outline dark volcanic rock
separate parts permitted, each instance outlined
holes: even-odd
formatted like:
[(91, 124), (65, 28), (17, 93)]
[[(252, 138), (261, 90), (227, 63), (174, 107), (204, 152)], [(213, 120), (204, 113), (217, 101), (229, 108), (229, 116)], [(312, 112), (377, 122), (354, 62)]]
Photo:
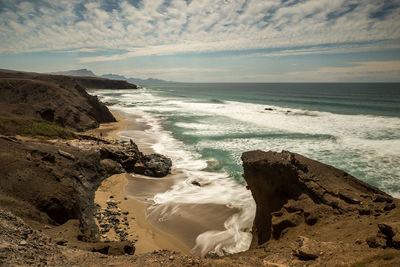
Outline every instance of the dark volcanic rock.
[(133, 170), (137, 173), (147, 175), (145, 176), (161, 177), (165, 176), (170, 173), (172, 162), (170, 159), (162, 155), (158, 154), (152, 154), (148, 155), (145, 155), (141, 158), (139, 162), (136, 163)]
[(378, 224), (378, 229), (379, 229), (376, 235), (377, 236), (370, 237), (366, 239), (367, 244), (371, 247), (374, 248), (382, 247), (383, 248), (389, 247), (397, 249), (400, 249), (400, 221), (396, 221), (398, 222), (386, 222)]
[[(319, 221), (332, 215), (339, 214), (347, 215), (346, 219), (352, 218), (357, 219), (359, 215), (367, 216), (371, 215), (373, 223), (374, 216), (378, 216), (384, 212), (386, 205), (393, 202), (393, 198), (378, 189), (363, 182), (344, 172), (333, 167), (307, 158), (298, 154), (285, 151), (279, 153), (275, 152), (251, 151), (243, 153), (242, 157), (244, 169), (244, 177), (251, 191), (256, 203), (256, 215), (253, 227), (253, 245), (262, 244), (269, 240), (272, 236), (276, 239), (280, 239), (285, 230), (299, 226), (304, 223), (314, 227), (319, 224)], [(393, 235), (389, 230), (382, 230), (390, 234), (386, 236)], [(381, 230), (390, 228), (381, 226)]]
[(98, 140), (84, 140), (62, 141), (51, 143), (27, 142), (6, 137), (0, 139), (0, 168), (2, 172), (0, 179), (0, 207), (15, 209), (15, 214), (21, 217), (41, 223), (62, 224), (71, 219), (79, 219), (86, 239), (95, 241), (98, 237), (98, 230), (93, 218), (94, 210), (94, 193), (104, 179), (114, 174), (130, 172), (139, 164), (144, 164), (143, 174), (155, 177), (162, 177), (169, 173), (171, 166), (171, 160), (159, 154), (143, 155), (134, 143), (129, 146)]
[[(82, 131), (98, 127), (99, 123), (108, 122), (113, 122), (116, 120), (104, 104), (103, 104), (94, 96), (89, 95), (83, 86), (87, 82), (82, 82), (78, 79), (73, 77), (32, 73), (10, 71), (2, 70), (0, 73), (0, 115), (5, 116), (13, 117), (38, 118), (57, 123), (62, 126), (73, 130)], [(106, 79), (96, 80), (96, 84), (101, 82)]]
[(88, 239), (97, 239), (97, 228), (94, 222), (93, 215), (95, 208), (93, 202), (95, 191), (103, 179), (115, 174), (125, 172), (122, 166), (124, 159), (114, 158), (112, 154), (103, 155), (98, 148), (103, 145), (117, 154), (118, 149), (125, 155), (132, 155), (132, 158), (138, 158), (140, 153), (137, 149), (124, 147), (119, 145), (101, 144), (94, 142), (82, 141), (88, 147), (80, 148), (80, 141), (72, 141), (70, 146), (61, 142), (53, 144), (49, 144), (33, 142), (15, 141), (0, 138), (0, 166), (2, 174), (0, 180), (1, 195), (6, 195), (10, 198), (0, 198), (0, 206), (12, 209), (18, 204), (27, 208), (15, 208), (16, 215), (43, 223), (62, 224), (71, 219), (79, 219)]
[(124, 146), (122, 150), (120, 146), (110, 145), (112, 144), (102, 146), (100, 149), (101, 158), (108, 158), (120, 163), (125, 170), (125, 171), (129, 173), (134, 171), (134, 167), (137, 161), (142, 157), (142, 153), (140, 152), (139, 151), (137, 145), (133, 143), (133, 145), (128, 146)]

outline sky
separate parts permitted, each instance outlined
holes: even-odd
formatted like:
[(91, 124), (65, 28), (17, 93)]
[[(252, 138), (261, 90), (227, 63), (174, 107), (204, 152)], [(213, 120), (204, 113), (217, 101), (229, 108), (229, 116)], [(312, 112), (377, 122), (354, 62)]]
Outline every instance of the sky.
[(110, 73), (139, 78), (158, 78), (172, 81), (193, 82), (400, 82), (400, 0), (185, 0), (103, 0), (99, 1), (51, 0), (0, 0), (0, 68), (39, 72), (50, 72), (86, 68), (98, 75)]

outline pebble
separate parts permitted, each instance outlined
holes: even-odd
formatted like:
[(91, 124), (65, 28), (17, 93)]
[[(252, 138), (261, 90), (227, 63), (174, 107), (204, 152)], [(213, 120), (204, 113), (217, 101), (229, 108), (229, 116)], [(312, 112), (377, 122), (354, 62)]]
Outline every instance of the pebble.
[[(106, 201), (107, 205), (107, 208), (102, 208), (98, 210), (95, 216), (98, 220), (100, 228), (101, 237), (105, 239), (105, 242), (111, 242), (107, 237), (106, 233), (113, 229), (118, 236), (116, 240), (119, 239), (122, 241), (126, 240), (126, 236), (128, 236), (127, 232), (129, 228), (128, 218), (125, 215), (122, 219), (118, 217), (122, 215), (120, 214), (127, 215), (130, 213), (127, 211), (123, 211), (117, 206), (122, 202), (116, 200), (114, 195), (110, 195), (108, 200)], [(123, 226), (119, 224), (122, 222)]]
[(23, 240), (22, 241), (21, 240), (19, 244), (23, 246), (27, 245), (27, 241)]

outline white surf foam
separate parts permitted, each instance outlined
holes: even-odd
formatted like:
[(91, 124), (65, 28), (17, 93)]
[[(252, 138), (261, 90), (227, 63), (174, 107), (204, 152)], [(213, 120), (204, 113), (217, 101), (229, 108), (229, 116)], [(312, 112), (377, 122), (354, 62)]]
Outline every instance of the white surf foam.
[[(187, 122), (180, 122), (175, 125), (185, 129), (186, 134), (205, 137), (196, 145), (197, 149), (210, 148), (231, 152), (236, 159), (238, 164), (242, 164), (239, 159), (241, 153), (248, 150), (257, 149), (280, 151), (284, 149), (294, 151), (335, 166), (345, 170), (368, 182), (378, 186), (394, 196), (400, 196), (400, 192), (396, 189), (400, 188), (400, 119), (395, 117), (364, 115), (345, 115), (326, 112), (299, 110), (270, 106), (273, 110), (264, 110), (265, 106), (257, 104), (228, 101), (224, 103), (198, 103), (174, 100), (174, 105), (181, 108), (182, 113), (209, 115), (195, 123)], [(276, 137), (262, 138), (229, 138), (230, 135), (247, 133), (256, 134), (276, 134)], [(216, 142), (212, 137), (225, 134), (226, 138)], [(288, 137), (293, 134), (293, 138)]]
[[(159, 141), (153, 148), (157, 152), (170, 156), (174, 161), (175, 167), (185, 170), (188, 180), (174, 185), (171, 190), (155, 196), (154, 201), (159, 205), (167, 206), (173, 203), (216, 203), (230, 205), (242, 211), (225, 221), (225, 231), (209, 231), (198, 236), (195, 249), (203, 254), (209, 251), (213, 251), (219, 254), (226, 252), (231, 253), (247, 249), (252, 237), (245, 229), (251, 228), (255, 210), (255, 206), (249, 191), (238, 185), (228, 175), (202, 171), (206, 164), (194, 151), (200, 151), (205, 148), (210, 148), (229, 152), (239, 165), (241, 152), (256, 149), (279, 151), (283, 149), (293, 151), (345, 170), (359, 178), (378, 186), (396, 197), (400, 197), (400, 192), (395, 189), (400, 187), (400, 119), (393, 117), (362, 115), (344, 115), (325, 112), (313, 111), (230, 101), (219, 103), (206, 103), (185, 99), (159, 96), (150, 90), (123, 92), (123, 96), (118, 97), (119, 104), (112, 107), (125, 111), (143, 115), (143, 120), (151, 124), (150, 134), (158, 137)], [(202, 137), (203, 139), (192, 146), (189, 153), (184, 144), (174, 139), (170, 133), (164, 131), (161, 119), (152, 114), (163, 116), (196, 116), (201, 118), (194, 122), (178, 122), (174, 125), (183, 129), (184, 134)], [(194, 180), (208, 186), (198, 188), (190, 183)], [(262, 136), (244, 138), (246, 133), (257, 134)], [(134, 107), (127, 107), (130, 103), (140, 102)], [(272, 136), (264, 139), (263, 134)], [(266, 106), (273, 110), (265, 110)], [(221, 139), (215, 138), (222, 135)]]
[[(255, 204), (250, 192), (242, 185), (240, 185), (226, 174), (207, 172), (201, 170), (207, 167), (207, 162), (199, 159), (200, 155), (194, 154), (185, 150), (183, 143), (173, 138), (170, 133), (163, 130), (160, 120), (146, 113), (143, 117), (151, 126), (149, 133), (158, 137), (158, 141), (152, 148), (157, 152), (171, 157), (174, 163), (174, 168), (185, 173), (185, 176), (189, 178), (174, 185), (166, 192), (155, 195), (153, 199), (157, 208), (155, 211), (163, 210), (161, 220), (168, 220), (168, 217), (180, 211), (177, 210), (179, 204), (183, 203), (188, 204), (222, 204), (232, 208), (236, 208), (240, 211), (231, 217), (225, 222), (224, 226), (227, 230), (219, 231), (208, 231), (198, 236), (192, 252), (203, 255), (209, 252), (217, 253), (219, 255), (226, 253), (234, 253), (246, 250), (249, 248), (252, 236), (249, 232), (251, 228), (255, 213)], [(191, 183), (195, 181), (201, 183), (201, 187), (195, 186)], [(151, 216), (152, 208), (149, 208), (149, 216)], [(170, 210), (169, 207), (176, 207)]]
[[(160, 221), (168, 220), (169, 216), (179, 212), (179, 204), (221, 204), (240, 211), (226, 220), (224, 224), (225, 230), (218, 231), (214, 230), (207, 231), (199, 235), (196, 240), (196, 244), (192, 251), (196, 254), (204, 255), (209, 252), (221, 255), (228, 253), (235, 253), (249, 249), (252, 237), (250, 231), (255, 214), (255, 204), (251, 192), (224, 173), (217, 173), (201, 171), (207, 167), (207, 161), (199, 159), (201, 155), (185, 150), (183, 143), (173, 138), (171, 134), (163, 129), (161, 119), (149, 113), (154, 107), (154, 102), (158, 102), (157, 111), (173, 111), (177, 101), (162, 101), (151, 94), (134, 92), (134, 96), (130, 93), (119, 96), (120, 103), (111, 107), (114, 109), (140, 116), (139, 120), (151, 126), (146, 130), (147, 134), (157, 137), (157, 142), (153, 144), (152, 149), (158, 153), (166, 155), (173, 160), (173, 172), (179, 171), (184, 173), (188, 179), (176, 183), (169, 191), (153, 196), (154, 206), (148, 209), (148, 217), (152, 216), (152, 212), (157, 212)], [(136, 101), (143, 104), (139, 107), (127, 107)], [(103, 101), (113, 101), (112, 97), (102, 97)], [(200, 183), (201, 187), (192, 185), (193, 180)], [(153, 103), (148, 106), (142, 105), (147, 102)]]

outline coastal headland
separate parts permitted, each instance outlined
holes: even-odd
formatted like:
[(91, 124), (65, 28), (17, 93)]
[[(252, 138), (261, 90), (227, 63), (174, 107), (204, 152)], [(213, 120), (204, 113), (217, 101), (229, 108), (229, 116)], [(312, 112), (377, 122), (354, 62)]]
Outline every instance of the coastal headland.
[[(133, 89), (137, 87), (126, 82), (95, 78), (85, 78), (2, 70), (0, 77), (0, 264), (7, 266), (45, 265), (70, 266), (316, 266), (398, 266), (400, 262), (400, 201), (340, 170), (288, 151), (278, 152), (249, 151), (243, 154), (244, 177), (256, 203), (256, 214), (252, 230), (253, 240), (248, 251), (220, 256), (208, 252), (205, 258), (193, 255), (191, 239), (203, 230), (200, 217), (176, 218), (174, 231), (148, 213), (152, 195), (166, 191), (178, 179), (185, 179), (179, 174), (171, 173), (172, 162), (165, 156), (154, 153), (151, 147), (151, 138), (142, 133), (146, 126), (123, 114), (113, 113), (95, 97), (85, 91), (90, 88)], [(215, 225), (219, 225), (234, 212), (225, 207), (198, 205), (199, 210), (217, 213)], [(117, 134), (127, 129), (137, 134), (132, 142), (120, 138)]]

